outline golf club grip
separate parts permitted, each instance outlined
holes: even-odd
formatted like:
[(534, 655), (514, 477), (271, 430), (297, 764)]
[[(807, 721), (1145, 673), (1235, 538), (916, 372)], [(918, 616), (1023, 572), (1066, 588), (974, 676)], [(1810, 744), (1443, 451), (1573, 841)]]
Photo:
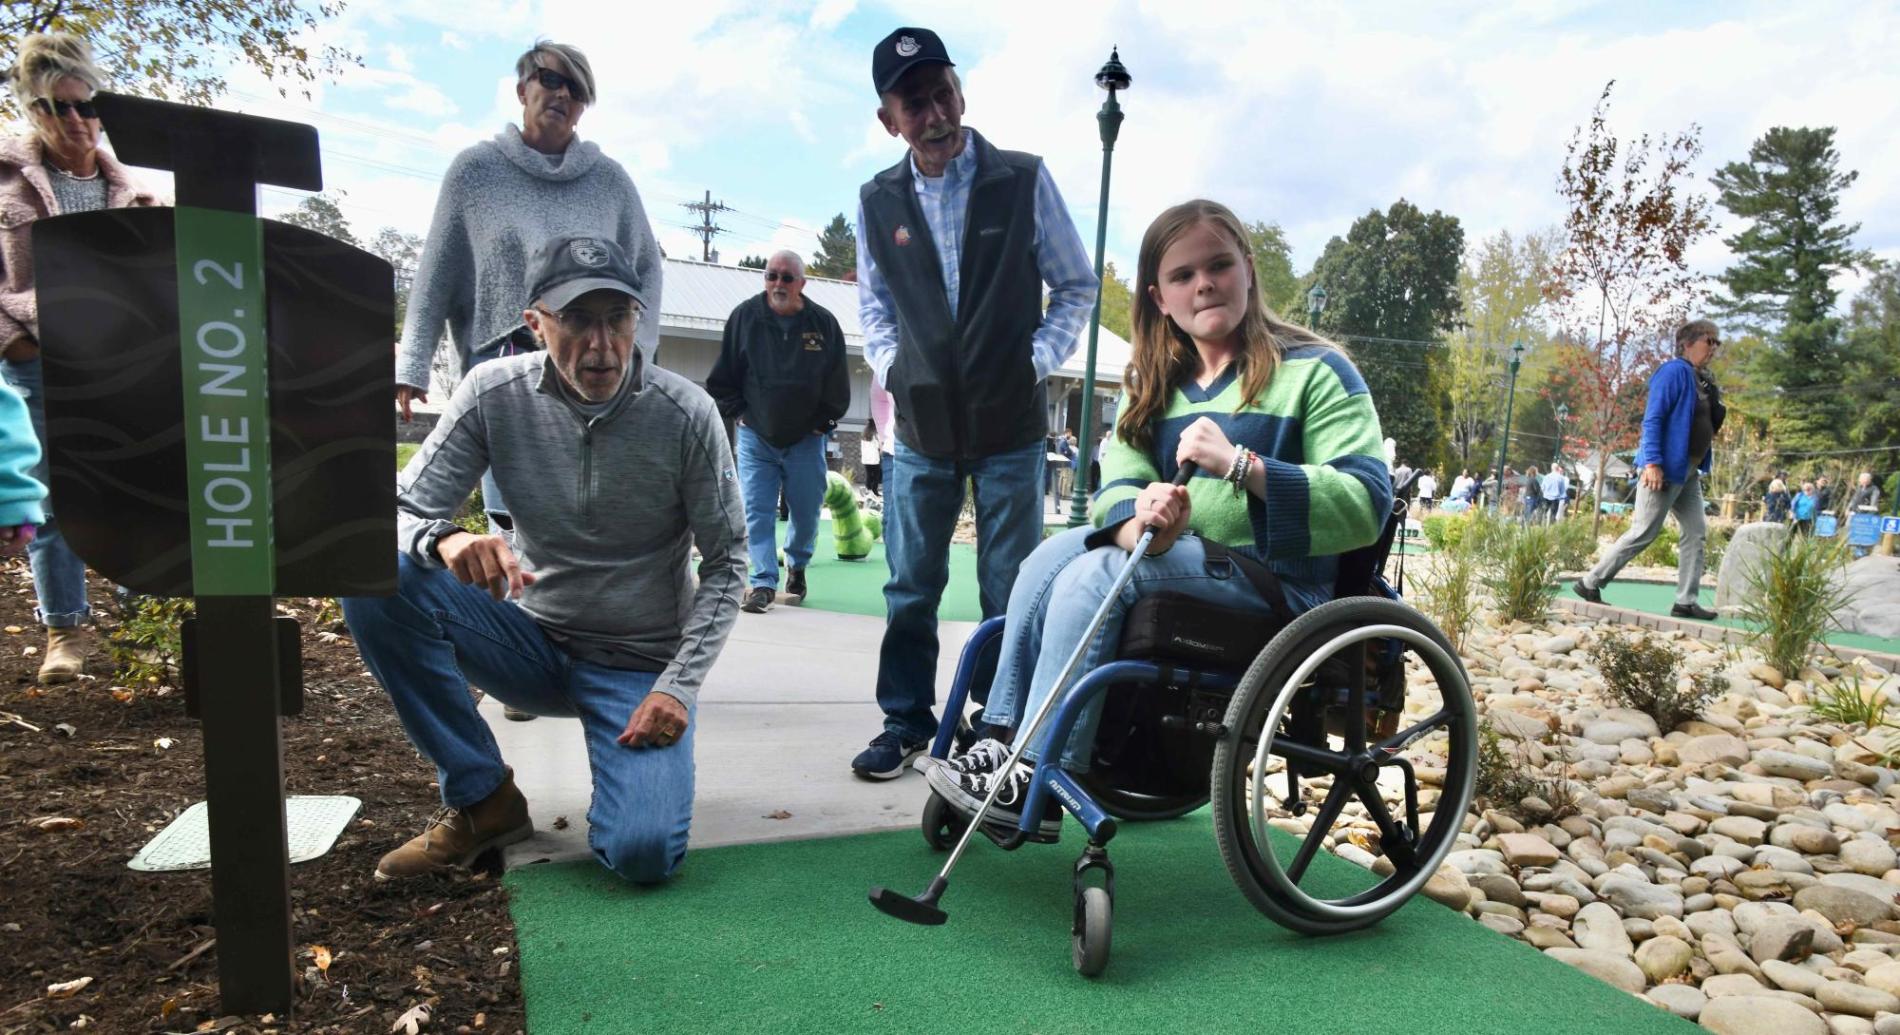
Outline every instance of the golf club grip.
[[(1181, 464), (1170, 484), (1177, 486), (1184, 486), (1191, 479), (1200, 466), (1192, 461), (1186, 461)], [(1152, 524), (1144, 524), (1137, 553), (1145, 551), (1147, 544), (1158, 531)]]

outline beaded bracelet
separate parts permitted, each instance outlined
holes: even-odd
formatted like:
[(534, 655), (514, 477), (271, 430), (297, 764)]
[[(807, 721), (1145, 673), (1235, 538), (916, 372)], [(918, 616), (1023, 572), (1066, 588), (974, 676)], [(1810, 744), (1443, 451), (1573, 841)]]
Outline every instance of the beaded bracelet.
[(1230, 485), (1236, 497), (1245, 491), (1246, 479), (1251, 467), (1255, 454), (1247, 447), (1240, 447), (1237, 451), (1232, 465), (1225, 479)]

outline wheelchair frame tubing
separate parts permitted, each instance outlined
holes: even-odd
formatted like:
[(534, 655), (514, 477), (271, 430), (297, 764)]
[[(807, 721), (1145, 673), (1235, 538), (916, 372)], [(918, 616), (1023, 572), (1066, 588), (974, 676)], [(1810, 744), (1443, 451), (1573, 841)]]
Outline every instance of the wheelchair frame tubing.
[(943, 706), (943, 715), (929, 754), (932, 758), (942, 761), (947, 760), (953, 742), (957, 723), (970, 696), (971, 684), (981, 654), (989, 641), (1002, 635), (1006, 620), (1004, 616), (996, 616), (982, 622), (972, 634), (960, 653), (958, 665), (949, 694)]

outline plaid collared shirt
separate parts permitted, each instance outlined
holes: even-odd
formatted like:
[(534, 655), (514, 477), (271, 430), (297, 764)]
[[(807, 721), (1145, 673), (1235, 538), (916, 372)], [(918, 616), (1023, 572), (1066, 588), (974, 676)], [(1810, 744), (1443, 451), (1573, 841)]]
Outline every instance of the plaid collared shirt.
[[(1035, 202), (1035, 247), (1038, 272), (1051, 293), (1042, 323), (1032, 337), (1032, 357), (1038, 380), (1044, 379), (1074, 353), (1093, 309), (1098, 283), (1085, 247), (1045, 163), (1039, 166)], [(925, 177), (911, 160), (912, 179), (920, 206), (939, 255), (946, 295), (952, 313), (957, 311), (961, 274), (961, 252), (976, 161), (968, 130), (964, 130), (965, 147), (938, 178)], [(864, 212), (861, 204), (857, 214), (857, 264), (861, 330), (864, 335), (864, 355), (882, 386), (898, 345), (893, 298), (866, 245)]]

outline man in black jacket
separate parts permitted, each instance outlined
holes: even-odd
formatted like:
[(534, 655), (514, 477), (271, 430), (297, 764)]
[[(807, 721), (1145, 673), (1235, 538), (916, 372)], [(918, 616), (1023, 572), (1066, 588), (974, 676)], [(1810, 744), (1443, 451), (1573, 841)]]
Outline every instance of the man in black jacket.
[(825, 439), (849, 407), (850, 391), (843, 333), (834, 315), (804, 296), (804, 262), (794, 251), (780, 251), (767, 261), (764, 291), (736, 307), (726, 321), (721, 355), (705, 384), (724, 417), (738, 420), (737, 467), (746, 513), (751, 576), (742, 611), (764, 614), (774, 602), (779, 582), (778, 548), (775, 521), (781, 490), (788, 505), (789, 525), (785, 553), (790, 569), (785, 593), (802, 600), (807, 590), (806, 570), (815, 546), (819, 508), (826, 489)]

